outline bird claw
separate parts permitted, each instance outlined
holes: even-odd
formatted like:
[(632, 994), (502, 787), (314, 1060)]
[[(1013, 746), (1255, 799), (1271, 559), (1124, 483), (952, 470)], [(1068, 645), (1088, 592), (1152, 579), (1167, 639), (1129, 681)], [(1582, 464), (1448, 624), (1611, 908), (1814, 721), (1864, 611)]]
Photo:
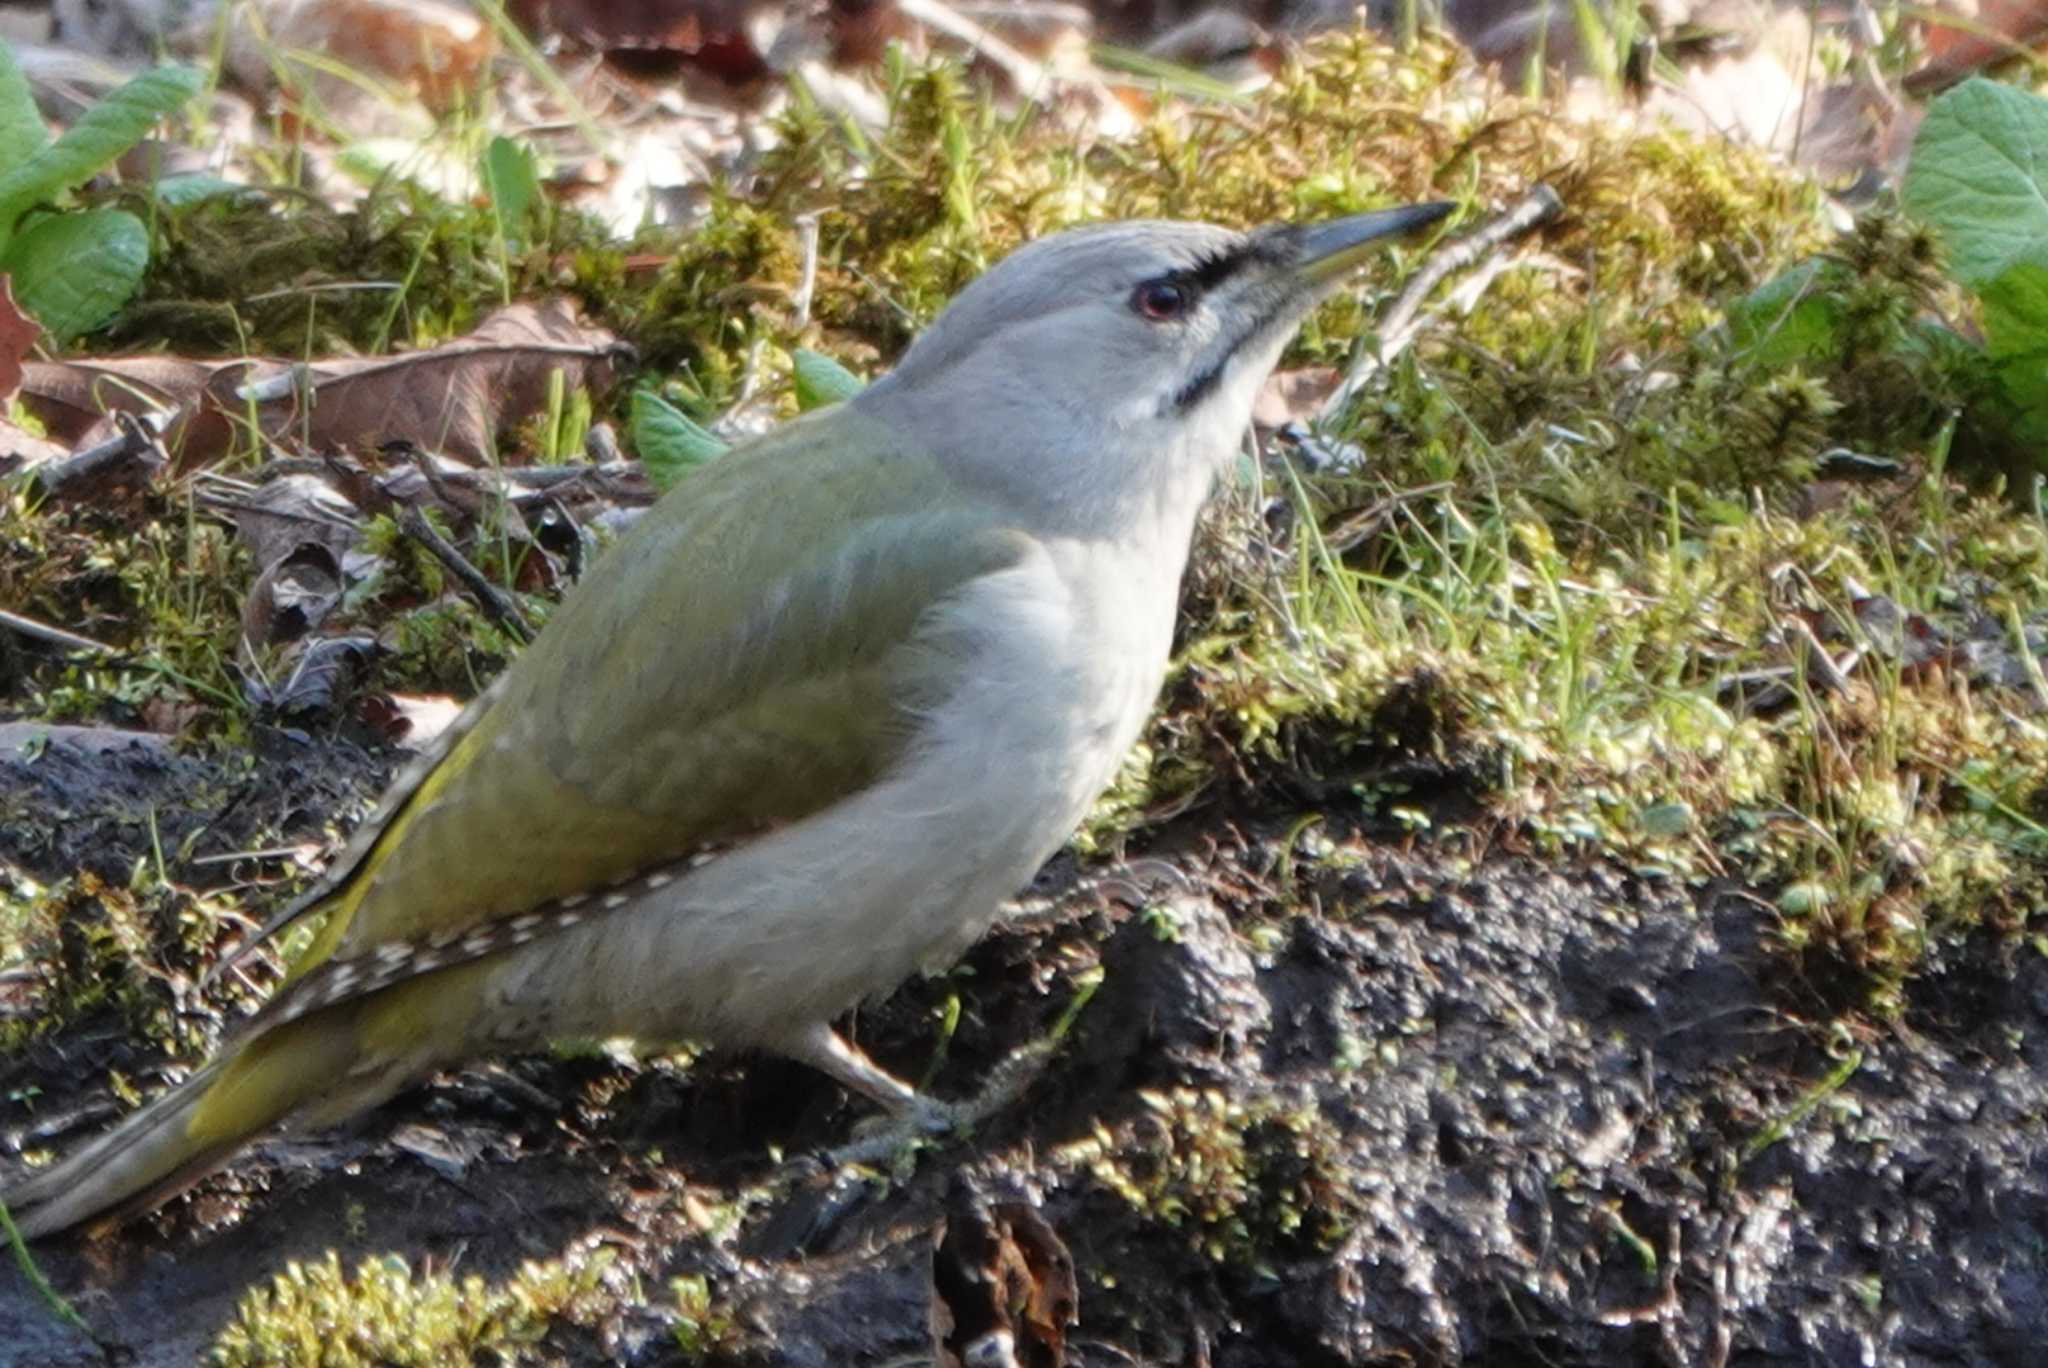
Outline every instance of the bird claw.
[(968, 1133), (983, 1121), (1017, 1101), (1029, 1087), (1052, 1054), (1056, 1042), (1044, 1040), (1019, 1048), (992, 1070), (982, 1090), (971, 1099), (950, 1104), (913, 1091), (886, 1114), (859, 1122), (849, 1143), (823, 1153), (828, 1164), (869, 1164), (898, 1169), (937, 1140)]
[(975, 1118), (966, 1114), (963, 1108), (915, 1093), (904, 1105), (883, 1115), (868, 1118), (855, 1126), (853, 1136), (847, 1143), (824, 1152), (823, 1159), (828, 1166), (861, 1165), (880, 1166), (894, 1170), (914, 1162), (916, 1154), (941, 1139), (969, 1128)]

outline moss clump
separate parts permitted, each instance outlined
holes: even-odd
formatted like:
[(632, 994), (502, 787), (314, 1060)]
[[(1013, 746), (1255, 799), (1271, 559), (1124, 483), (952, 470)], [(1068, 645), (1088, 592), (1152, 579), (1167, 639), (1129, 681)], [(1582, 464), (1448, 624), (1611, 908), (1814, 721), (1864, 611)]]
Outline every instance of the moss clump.
[(463, 333), (495, 305), (536, 293), (550, 284), (556, 258), (603, 249), (599, 225), (572, 211), (547, 214), (536, 240), (506, 251), (489, 205), (451, 200), (393, 175), (375, 184), (357, 205), (340, 210), (284, 185), (239, 189), (183, 205), (130, 196), (126, 205), (153, 226), (151, 258), (142, 291), (93, 342), (93, 351), (168, 345), (183, 355), (273, 355), (304, 358), (361, 352), (380, 353), (402, 344), (422, 345)]
[(1099, 1126), (1094, 1142), (1069, 1151), (1068, 1160), (1084, 1164), (1091, 1177), (1150, 1218), (1184, 1232), (1197, 1249), (1215, 1262), (1254, 1270), (1274, 1259), (1327, 1251), (1343, 1241), (1363, 1207), (1351, 1180), (1342, 1135), (1309, 1103), (1294, 1104), (1272, 1096), (1243, 1100), (1215, 1091), (1179, 1088), (1166, 1092), (1141, 1092), (1146, 1112), (1112, 1132)]
[(396, 1255), (365, 1259), (351, 1276), (343, 1272), (338, 1255), (332, 1251), (311, 1264), (291, 1263), (268, 1286), (244, 1294), (233, 1321), (216, 1338), (207, 1360), (220, 1368), (309, 1363), (333, 1364), (426, 1365), (528, 1362), (539, 1358), (542, 1341), (555, 1321), (586, 1319), (613, 1299), (603, 1288), (608, 1253), (525, 1265), (511, 1278), (493, 1285), (475, 1274), (458, 1280), (445, 1273), (417, 1272)]
[(674, 1277), (670, 1282), (676, 1305), (673, 1335), (675, 1345), (686, 1364), (721, 1362), (734, 1351), (742, 1338), (732, 1310), (718, 1301), (710, 1280), (702, 1274)]
[(774, 334), (776, 318), (759, 316), (772, 305), (787, 305), (801, 269), (795, 237), (787, 218), (720, 188), (704, 224), (679, 246), (625, 326), (651, 369), (661, 372), (685, 367), (699, 393), (713, 406), (729, 402), (738, 389), (745, 359), (758, 338)]
[(135, 506), (35, 506), (20, 489), (0, 490), (0, 598), (14, 611), (67, 627), (115, 649), (118, 654), (61, 661), (23, 658), (21, 676), (6, 681), (20, 710), (41, 720), (134, 721), (147, 705), (176, 706), (233, 700), (240, 691), (231, 663), (240, 623), (241, 598), (252, 574), (246, 552), (225, 528), (197, 517), (188, 496), (148, 497)]
[(12, 1014), (0, 1028), (0, 1056), (17, 1054), (27, 1043), (87, 1018), (111, 1014), (122, 1020), (130, 1037), (171, 1055), (202, 1048), (210, 1014), (193, 1010), (181, 987), (192, 982), (221, 927), (225, 910), (222, 904), (139, 873), (131, 888), (119, 888), (88, 871), (47, 889), (25, 879), (0, 881), (0, 963), (24, 963), (31, 945), (54, 944), (56, 953), (40, 963), (35, 1012)]

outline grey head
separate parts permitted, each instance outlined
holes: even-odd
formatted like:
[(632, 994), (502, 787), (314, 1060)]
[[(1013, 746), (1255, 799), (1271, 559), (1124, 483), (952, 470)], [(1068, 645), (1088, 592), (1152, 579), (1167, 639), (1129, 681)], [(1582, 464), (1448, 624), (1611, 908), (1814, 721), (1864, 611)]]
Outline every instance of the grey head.
[(1025, 245), (968, 286), (914, 344), (896, 368), (855, 403), (876, 416), (901, 425), (975, 485), (1048, 510), (1071, 525), (1084, 505), (1115, 521), (1162, 502), (1190, 517), (1244, 432), (1256, 392), (1299, 323), (1378, 239), (1435, 223), (1454, 206), (1437, 202), (1306, 225), (1269, 226), (1246, 232), (1190, 221), (1126, 221), (1070, 230)]

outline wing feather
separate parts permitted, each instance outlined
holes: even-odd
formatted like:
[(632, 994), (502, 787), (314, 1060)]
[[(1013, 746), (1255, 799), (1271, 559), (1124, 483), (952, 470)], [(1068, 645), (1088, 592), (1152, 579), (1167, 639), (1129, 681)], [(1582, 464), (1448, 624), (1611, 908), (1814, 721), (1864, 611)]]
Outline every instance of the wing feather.
[(381, 944), (454, 934), (808, 815), (867, 785), (903, 753), (920, 703), (945, 692), (944, 660), (913, 644), (924, 614), (975, 579), (1010, 567), (1031, 551), (1028, 538), (971, 512), (977, 502), (951, 496), (936, 462), (892, 446), (876, 426), (843, 408), (802, 419), (700, 471), (643, 517), (599, 563), (469, 717), (442, 759), (390, 803), (382, 827), (353, 846), (346, 870), (303, 910), (331, 915), (292, 973), (294, 979), (333, 956), (359, 955)]

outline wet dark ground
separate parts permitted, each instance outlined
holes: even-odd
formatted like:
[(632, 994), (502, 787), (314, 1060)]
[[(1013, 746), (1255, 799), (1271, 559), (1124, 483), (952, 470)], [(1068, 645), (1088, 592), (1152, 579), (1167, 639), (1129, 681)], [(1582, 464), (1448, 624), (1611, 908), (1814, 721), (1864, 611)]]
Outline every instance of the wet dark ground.
[[(797, 1065), (719, 1056), (636, 1064), (596, 1052), (491, 1063), (411, 1091), (352, 1130), (261, 1146), (188, 1198), (102, 1238), (38, 1245), (42, 1266), (93, 1326), (96, 1342), (52, 1318), (13, 1267), (0, 1267), (0, 1358), (23, 1364), (186, 1363), (201, 1354), (248, 1286), (334, 1247), (348, 1268), (374, 1253), (496, 1277), (584, 1242), (610, 1247), (647, 1300), (555, 1331), (540, 1357), (569, 1363), (678, 1362), (667, 1280), (702, 1272), (735, 1328), (711, 1362), (835, 1366), (927, 1361), (935, 1226), (960, 1173), (1028, 1195), (1073, 1255), (1080, 1294), (1072, 1362), (1260, 1368), (1365, 1364), (2042, 1364), (2048, 1351), (2048, 959), (2030, 946), (1965, 942), (1910, 984), (1903, 1023), (1827, 1028), (1829, 993), (1767, 944), (1768, 907), (1739, 889), (1685, 889), (1597, 865), (1558, 867), (1511, 854), (1468, 860), (1334, 828), (1319, 854), (1280, 845), (1303, 814), (1231, 815), (1192, 813), (1150, 842), (1142, 863), (1084, 882), (1062, 862), (1040, 879), (1042, 900), (942, 979), (913, 984), (857, 1021), (854, 1034), (884, 1063), (915, 1079), (931, 1064), (941, 1008), (956, 993), (963, 1010), (931, 1089), (968, 1096), (1009, 1051), (1051, 1032), (1094, 967), (1103, 979), (1034, 1083), (968, 1136), (943, 1143), (898, 1182), (828, 1172), (807, 1156), (845, 1140), (866, 1113)], [(194, 859), (275, 830), (315, 837), (390, 764), (355, 747), (268, 738), (254, 766), (152, 752), (46, 750), (32, 763), (0, 756), (0, 860), (45, 880), (88, 866), (120, 879), (152, 838)], [(0, 1136), (63, 1147), (101, 1125), (108, 1066), (148, 1079), (151, 1061), (90, 1022), (0, 1063)], [(702, 1213), (773, 1183), (723, 1246), (700, 1233)], [(1249, 1155), (1250, 1186), (1219, 1196), (1191, 1156)]]

